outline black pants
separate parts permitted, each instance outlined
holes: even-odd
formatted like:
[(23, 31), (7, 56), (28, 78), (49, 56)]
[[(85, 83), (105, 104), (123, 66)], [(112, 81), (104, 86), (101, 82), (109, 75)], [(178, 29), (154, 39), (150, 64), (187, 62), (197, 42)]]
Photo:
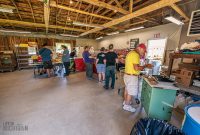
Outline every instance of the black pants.
[(63, 64), (65, 68), (65, 73), (68, 77), (69, 73), (69, 70), (70, 62), (63, 62)]

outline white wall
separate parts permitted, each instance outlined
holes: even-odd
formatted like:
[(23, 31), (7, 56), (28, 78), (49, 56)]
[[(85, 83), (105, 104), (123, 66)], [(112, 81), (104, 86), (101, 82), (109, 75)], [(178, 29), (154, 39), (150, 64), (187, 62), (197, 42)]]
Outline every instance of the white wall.
[(98, 49), (98, 42), (96, 40), (92, 39), (76, 39), (76, 46), (83, 46), (81, 47), (88, 46), (93, 46), (95, 50)]
[(154, 39), (154, 34), (156, 34), (160, 33), (160, 38), (168, 38), (167, 46), (166, 48), (167, 52), (166, 61), (166, 66), (168, 63), (168, 57), (169, 51), (173, 50), (178, 47), (181, 33), (181, 26), (179, 26), (175, 24), (170, 23), (170, 24), (163, 25), (154, 27), (131, 32), (119, 34), (117, 35), (104, 37), (103, 39), (99, 40), (98, 41), (98, 47), (105, 47), (107, 48), (109, 44), (114, 44), (114, 48), (117, 49), (129, 48), (129, 45), (130, 39), (137, 38), (139, 38), (140, 41), (138, 42), (147, 44), (147, 41), (150, 39)]

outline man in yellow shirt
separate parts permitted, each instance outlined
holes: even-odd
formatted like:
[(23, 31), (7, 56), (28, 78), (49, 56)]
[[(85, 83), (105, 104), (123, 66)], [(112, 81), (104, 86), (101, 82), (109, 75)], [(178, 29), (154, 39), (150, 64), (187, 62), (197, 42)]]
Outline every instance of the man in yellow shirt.
[(136, 97), (138, 94), (138, 77), (140, 73), (146, 66), (140, 66), (140, 58), (145, 56), (146, 50), (146, 46), (143, 44), (139, 44), (136, 48), (136, 49), (129, 52), (126, 57), (125, 62), (125, 72), (124, 76), (125, 88), (124, 97), (125, 101), (123, 103), (123, 109), (127, 111), (134, 112), (137, 110), (130, 105), (132, 98), (132, 97)]

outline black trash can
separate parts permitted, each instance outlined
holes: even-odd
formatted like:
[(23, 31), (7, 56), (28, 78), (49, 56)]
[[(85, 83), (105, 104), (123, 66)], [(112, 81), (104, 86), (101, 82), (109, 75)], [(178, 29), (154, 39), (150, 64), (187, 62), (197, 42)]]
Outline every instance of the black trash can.
[(178, 129), (172, 125), (162, 120), (155, 119), (149, 118), (143, 118), (145, 119), (140, 119), (134, 126), (132, 130), (130, 135), (186, 135), (179, 129)]

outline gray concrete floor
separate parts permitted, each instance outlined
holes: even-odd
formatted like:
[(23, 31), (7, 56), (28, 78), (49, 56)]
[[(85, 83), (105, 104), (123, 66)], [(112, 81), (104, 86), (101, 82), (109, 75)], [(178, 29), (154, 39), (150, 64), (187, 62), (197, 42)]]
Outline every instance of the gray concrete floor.
[[(117, 90), (120, 83), (118, 78), (116, 84), (116, 89), (114, 90), (105, 91), (102, 87), (103, 85), (98, 83), (96, 80), (87, 80), (84, 73), (79, 73), (73, 74), (66, 78), (60, 77), (55, 77), (46, 79), (33, 78), (33, 74), (32, 70), (26, 70), (22, 71), (18, 71), (5, 73), (0, 73), (0, 135), (129, 135), (133, 126), (138, 119), (145, 116), (145, 114), (139, 106), (136, 113), (130, 113), (122, 110), (122, 97), (118, 95)], [(177, 112), (172, 115), (171, 123), (180, 128), (182, 118)], [(12, 128), (14, 127), (21, 127), (21, 131)], [(4, 128), (9, 126), (13, 129), (7, 130)], [(29, 130), (22, 130), (26, 127)]]
[[(25, 70), (23, 71), (18, 71), (0, 74), (0, 135), (129, 135), (132, 127), (138, 118), (142, 117), (139, 109), (137, 113), (132, 114), (122, 110), (122, 98), (117, 93), (117, 85), (115, 90), (106, 91), (102, 88), (102, 84), (98, 84), (95, 80), (90, 81), (85, 79), (84, 73), (73, 74), (66, 78), (59, 77), (55, 77), (47, 79), (34, 79), (31, 70)], [(13, 130), (7, 131), (2, 129), (6, 122), (14, 122), (14, 125), (21, 124), (22, 127), (28, 125), (28, 131), (19, 131)]]

